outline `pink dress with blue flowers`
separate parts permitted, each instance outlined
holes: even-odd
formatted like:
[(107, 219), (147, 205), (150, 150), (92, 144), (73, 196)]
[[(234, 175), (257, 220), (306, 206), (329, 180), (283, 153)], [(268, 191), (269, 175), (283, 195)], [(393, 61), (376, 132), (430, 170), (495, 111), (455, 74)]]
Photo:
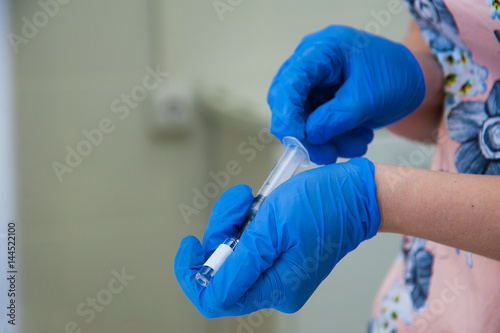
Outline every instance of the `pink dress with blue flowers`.
[[(443, 70), (445, 91), (444, 111), (439, 131), (439, 137), (431, 169), (440, 171), (479, 174), (500, 175), (500, 0), (405, 0), (423, 35)], [(369, 331), (374, 332), (500, 332), (500, 262), (422, 239), (403, 236), (402, 252), (389, 272), (375, 301)]]

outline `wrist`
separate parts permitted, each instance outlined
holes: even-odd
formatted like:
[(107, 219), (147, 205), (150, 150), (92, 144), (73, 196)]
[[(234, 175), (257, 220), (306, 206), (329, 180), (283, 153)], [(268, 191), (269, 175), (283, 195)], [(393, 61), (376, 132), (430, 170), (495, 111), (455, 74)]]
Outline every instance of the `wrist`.
[(357, 195), (357, 199), (352, 201), (356, 203), (355, 210), (357, 210), (359, 215), (358, 220), (363, 224), (362, 228), (365, 232), (364, 239), (369, 239), (375, 236), (380, 229), (381, 218), (377, 195), (377, 185), (375, 181), (375, 166), (371, 161), (366, 158), (360, 157), (362, 158), (354, 158), (349, 161), (349, 163), (357, 168), (357, 175), (352, 177), (354, 183), (358, 189)]
[[(386, 232), (399, 233), (399, 222), (395, 213), (400, 205), (400, 200), (403, 196), (402, 189), (408, 187), (405, 183), (405, 177), (400, 175), (405, 171), (403, 166), (396, 166), (378, 163), (374, 163), (375, 169), (374, 178), (377, 190), (376, 196), (379, 209), (380, 219), (379, 232)], [(401, 172), (398, 172), (398, 168), (401, 168)]]

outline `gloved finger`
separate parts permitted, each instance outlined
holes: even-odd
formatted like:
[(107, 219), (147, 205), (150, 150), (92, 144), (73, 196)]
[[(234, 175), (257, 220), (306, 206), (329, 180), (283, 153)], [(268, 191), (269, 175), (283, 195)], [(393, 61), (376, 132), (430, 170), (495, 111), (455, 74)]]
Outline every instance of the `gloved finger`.
[[(300, 251), (293, 251), (293, 247), (285, 235), (277, 233), (276, 218), (276, 205), (274, 200), (273, 202), (264, 202), (256, 216), (255, 220), (245, 230), (236, 249), (227, 259), (218, 272), (212, 279), (204, 296), (211, 299), (218, 298), (220, 306), (231, 311), (236, 311), (236, 315), (244, 314), (266, 308), (275, 308), (288, 313), (296, 312), (304, 303), (297, 300), (297, 295), (293, 295), (294, 291), (300, 290), (300, 298), (309, 297), (316, 287), (311, 289), (310, 278), (310, 271), (304, 269), (304, 253)], [(288, 210), (285, 220), (290, 221), (297, 214)], [(293, 231), (300, 233), (300, 229)], [(289, 192), (290, 188), (284, 191)]]
[[(267, 100), (272, 112), (271, 123), (271, 133), (275, 135), (278, 139), (282, 140), (284, 136), (292, 136), (301, 141), (305, 138), (305, 123), (306, 115), (304, 111), (307, 98), (312, 84), (306, 72), (302, 71), (291, 70), (280, 70), (283, 74), (278, 74), (274, 79), (269, 90)], [(287, 61), (283, 66), (288, 67)], [(291, 80), (288, 77), (293, 76)]]
[(248, 186), (243, 184), (234, 186), (230, 188), (222, 194), (213, 207), (203, 238), (203, 245), (207, 258), (228, 236), (234, 236), (239, 232), (240, 226), (244, 221), (246, 211), (250, 206), (253, 200), (252, 189)]
[(333, 99), (317, 108), (307, 119), (306, 127), (307, 139), (314, 144), (322, 144), (327, 142), (334, 137), (358, 127), (367, 117), (370, 111), (370, 102), (365, 100), (364, 96), (359, 92), (358, 84), (352, 79), (348, 79), (344, 83), (337, 91)]
[(257, 310), (250, 307), (246, 307), (240, 302), (236, 302), (228, 306), (222, 306), (217, 290), (211, 289), (212, 282), (206, 288), (197, 283), (195, 278), (197, 273), (204, 263), (203, 259), (203, 249), (199, 241), (193, 236), (187, 236), (182, 240), (178, 251), (174, 260), (174, 270), (177, 280), (185, 294), (203, 316), (209, 318), (222, 317), (220, 316), (243, 315)]
[(265, 201), (254, 219), (247, 227), (234, 251), (226, 260), (219, 270), (212, 279), (206, 291), (207, 295), (217, 295), (223, 307), (229, 307), (233, 305), (238, 301), (241, 307), (246, 305), (243, 303), (254, 300), (242, 298), (250, 289), (263, 273), (272, 266), (275, 260), (279, 255), (278, 237), (276, 227), (273, 227), (274, 223), (268, 221), (268, 218), (273, 218), (273, 212), (269, 208)]
[(285, 313), (293, 313), (299, 310), (305, 303), (312, 294), (316, 286), (310, 283), (312, 278), (310, 270), (304, 267), (304, 263), (308, 260), (292, 250), (282, 253), (275, 261), (272, 267), (264, 272), (250, 289), (245, 296), (248, 300), (252, 300), (253, 306), (259, 309), (269, 308), (273, 308)]
[[(290, 290), (294, 291), (308, 287), (308, 275), (294, 260), (288, 260), (286, 254), (277, 258), (271, 267), (265, 270), (249, 288), (242, 294), (240, 298), (234, 301), (230, 298), (224, 298), (224, 295), (217, 289), (210, 289), (207, 287), (208, 292), (203, 295), (205, 297), (213, 297), (208, 295), (212, 292), (219, 292), (218, 299), (223, 301), (224, 315), (245, 315), (260, 310), (273, 308), (286, 313), (293, 313), (301, 308), (294, 301), (294, 295), (286, 292)], [(213, 309), (217, 307), (212, 305)]]
[(303, 42), (297, 49), (292, 57), (287, 60), (279, 70), (272, 83), (268, 93), (268, 103), (272, 111), (271, 132), (281, 140), (286, 135), (293, 136), (302, 141), (305, 137), (305, 120), (308, 115), (306, 112), (311, 91), (317, 87), (330, 87), (334, 91), (336, 86), (340, 86), (340, 81), (342, 77), (341, 73), (343, 68), (338, 62), (338, 58), (334, 55), (330, 54), (331, 50), (326, 51), (322, 50), (321, 41), (311, 41), (311, 37), (306, 37)]
[(335, 144), (328, 142), (328, 143), (317, 145), (310, 144), (307, 149), (308, 149), (309, 154), (311, 161), (319, 165), (325, 165), (335, 163), (339, 155)]
[(197, 238), (193, 236), (187, 236), (182, 240), (174, 260), (174, 270), (177, 281), (188, 298), (198, 307), (198, 297), (203, 287), (196, 282), (195, 276), (204, 263), (204, 258), (202, 246)]
[(364, 155), (367, 151), (369, 143), (373, 140), (374, 136), (373, 130), (365, 127), (358, 127), (345, 133), (339, 135), (333, 138), (330, 142), (333, 142), (335, 146), (340, 157), (349, 158), (358, 157)]
[(315, 163), (319, 165), (335, 163), (338, 157), (350, 158), (364, 155), (367, 151), (368, 145), (373, 139), (374, 135), (371, 129), (363, 127), (358, 127), (356, 128), (333, 138), (325, 144), (315, 145), (312, 144), (308, 145), (308, 150), (311, 160)]

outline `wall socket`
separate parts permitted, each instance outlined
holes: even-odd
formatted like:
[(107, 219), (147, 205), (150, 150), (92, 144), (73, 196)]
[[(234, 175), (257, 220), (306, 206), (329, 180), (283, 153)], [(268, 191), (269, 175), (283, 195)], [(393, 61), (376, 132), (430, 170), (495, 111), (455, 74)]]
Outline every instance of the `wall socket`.
[(186, 84), (175, 82), (169, 82), (157, 88), (152, 96), (152, 106), (150, 109), (149, 123), (152, 131), (156, 134), (162, 134), (169, 135), (182, 134), (186, 133), (191, 125), (193, 119), (195, 104), (194, 90)]

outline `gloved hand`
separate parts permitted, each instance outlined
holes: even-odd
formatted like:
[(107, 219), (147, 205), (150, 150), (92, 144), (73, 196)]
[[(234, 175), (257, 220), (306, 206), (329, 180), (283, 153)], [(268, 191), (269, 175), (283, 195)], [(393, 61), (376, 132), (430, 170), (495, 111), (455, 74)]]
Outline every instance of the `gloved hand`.
[(387, 125), (396, 121), (415, 110), (423, 100), (425, 93), (425, 85), (422, 71), (416, 59), (404, 45), (346, 26), (330, 26), (325, 29), (307, 36), (302, 41), (294, 53), (280, 68), (271, 85), (268, 95), (268, 102), (272, 111), (271, 132), (281, 140), (284, 136), (293, 136), (305, 143), (309, 143), (308, 148), (312, 160), (318, 164), (326, 164), (335, 162), (337, 157), (352, 157), (364, 155), (373, 137), (373, 129)]
[(376, 186), (374, 180), (374, 165), (366, 158), (357, 158), (345, 163), (330, 165), (300, 173), (276, 188), (263, 203), (256, 216), (244, 232), (235, 250), (226, 260), (207, 287), (200, 286), (195, 279), (195, 275), (210, 255), (227, 237), (236, 235), (253, 198), (250, 188), (243, 184), (231, 188), (222, 195), (214, 206), (203, 239), (203, 247), (194, 236), (184, 237), (175, 258), (174, 267), (178, 282), (189, 299), (205, 317), (235, 316), (247, 314), (265, 308), (273, 308), (286, 313), (292, 313), (300, 309), (323, 280), (327, 277), (338, 261), (355, 248), (363, 241), (372, 237), (377, 233), (380, 221), (380, 216), (376, 198)]

